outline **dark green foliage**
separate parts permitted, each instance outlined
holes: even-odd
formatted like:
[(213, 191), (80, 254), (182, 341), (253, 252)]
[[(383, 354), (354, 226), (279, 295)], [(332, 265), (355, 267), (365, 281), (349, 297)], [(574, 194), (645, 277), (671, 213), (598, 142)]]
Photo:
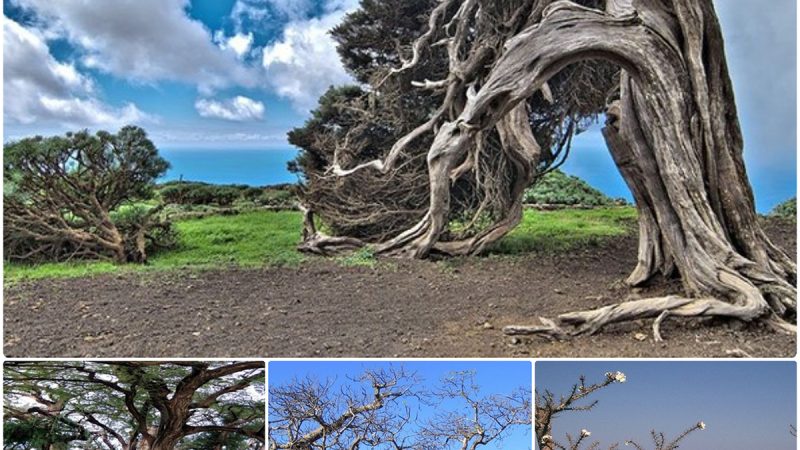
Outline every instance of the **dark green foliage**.
[(50, 418), (31, 418), (27, 419), (13, 418), (6, 418), (3, 423), (3, 449), (8, 450), (27, 450), (33, 448), (41, 448), (45, 445), (50, 445), (52, 449), (66, 449), (71, 441), (84, 440), (86, 436), (56, 419)]
[(524, 197), (525, 203), (534, 204), (573, 205), (596, 206), (606, 206), (620, 203), (621, 202), (610, 198), (591, 186), (583, 180), (575, 176), (565, 174), (559, 170), (546, 173), (534, 186), (526, 191)]
[(156, 189), (164, 203), (182, 205), (213, 205), (225, 207), (238, 202), (249, 202), (257, 205), (290, 208), (294, 202), (293, 185), (281, 185), (262, 187), (253, 187), (246, 185), (217, 185), (200, 182), (181, 181), (165, 183)]
[[(332, 35), (338, 44), (337, 50), (346, 68), (359, 82), (370, 83), (377, 76), (383, 76), (387, 67), (399, 67), (401, 63), (398, 53), (399, 44), (408, 44), (425, 32), (429, 13), (437, 3), (435, 0), (363, 0), (359, 9), (348, 15), (344, 21), (332, 30)], [(446, 76), (447, 69), (446, 64), (435, 64), (446, 57), (446, 52), (440, 47), (426, 47), (425, 52), (436, 54), (439, 58), (428, 58), (417, 68), (403, 75), (407, 80), (438, 79)]]
[(781, 203), (774, 207), (772, 211), (768, 215), (785, 218), (796, 219), (797, 218), (796, 197), (794, 197)]

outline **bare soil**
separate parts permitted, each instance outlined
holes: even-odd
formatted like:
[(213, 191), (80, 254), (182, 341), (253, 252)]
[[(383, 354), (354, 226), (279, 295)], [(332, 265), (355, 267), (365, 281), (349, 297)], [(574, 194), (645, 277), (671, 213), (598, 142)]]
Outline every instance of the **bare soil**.
[[(626, 299), (680, 290), (678, 283), (663, 280), (644, 290), (631, 290), (621, 283), (635, 265), (636, 233), (562, 254), (536, 253), (512, 257), (490, 257), (440, 261), (381, 260), (376, 267), (344, 267), (334, 261), (319, 258), (295, 268), (231, 269), (139, 273), (18, 283), (4, 288), (5, 355), (9, 357), (535, 357), (794, 357), (797, 337), (775, 333), (761, 326), (720, 320), (666, 320), (662, 326), (663, 344), (652, 341), (651, 320), (611, 326), (599, 334), (563, 342), (551, 342), (538, 338), (512, 338), (502, 334), (503, 325), (529, 323), (539, 316), (552, 317), (562, 312), (596, 307)], [(765, 225), (770, 237), (794, 256), (796, 252), (796, 223), (771, 219)]]

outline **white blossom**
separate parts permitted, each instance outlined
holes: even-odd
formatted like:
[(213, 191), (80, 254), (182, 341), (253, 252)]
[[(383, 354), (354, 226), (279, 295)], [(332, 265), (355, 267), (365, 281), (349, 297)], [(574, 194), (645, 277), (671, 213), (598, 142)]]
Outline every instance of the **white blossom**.
[(620, 383), (625, 383), (627, 379), (625, 374), (623, 372), (617, 371), (615, 372), (608, 372), (605, 374), (608, 379), (613, 380)]
[(585, 429), (582, 429), (581, 432), (581, 437), (587, 437), (591, 435), (591, 432)]
[(702, 430), (704, 430), (706, 427), (705, 423), (703, 421), (699, 421), (701, 422), (698, 422), (697, 427)]
[(548, 434), (542, 436), (541, 441), (542, 443), (546, 443), (552, 441), (552, 436)]

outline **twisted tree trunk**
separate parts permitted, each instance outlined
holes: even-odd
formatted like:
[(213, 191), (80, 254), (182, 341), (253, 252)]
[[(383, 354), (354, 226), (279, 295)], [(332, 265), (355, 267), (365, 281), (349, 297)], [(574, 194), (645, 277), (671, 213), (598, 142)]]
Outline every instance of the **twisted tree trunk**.
[[(525, 102), (538, 90), (547, 88), (546, 81), (571, 64), (593, 59), (609, 60), (623, 68), (618, 99), (609, 105), (607, 126), (602, 130), (612, 155), (635, 197), (640, 219), (639, 263), (627, 281), (632, 284), (644, 283), (657, 273), (680, 275), (686, 296), (649, 299), (606, 306), (597, 310), (564, 314), (553, 321), (542, 318), (542, 325), (505, 328), (507, 334), (536, 334), (561, 338), (596, 331), (610, 323), (655, 316), (654, 333), (659, 339), (658, 326), (666, 316), (728, 316), (747, 321), (762, 320), (777, 329), (796, 333), (796, 266), (792, 260), (769, 240), (759, 225), (742, 157), (743, 144), (719, 26), (711, 0), (608, 0), (605, 10), (592, 9), (564, 0), (535, 2), (528, 25), (505, 42), (503, 52), (483, 77), (467, 73), (456, 74), (461, 84), (470, 79), (460, 113), (440, 125), (428, 153), (430, 202), (427, 214), (415, 226), (376, 247), (377, 251), (423, 257), (434, 249), (451, 253), (477, 252), (515, 226), (521, 217), (521, 193), (535, 174), (539, 150), (527, 120), (517, 120), (525, 114)], [(482, 140), (482, 133), (498, 129), (505, 152), (516, 167), (513, 204), (507, 217), (477, 237), (465, 242), (439, 242), (448, 220), (452, 179)], [(475, 11), (469, 0), (458, 11)]]
[[(570, 35), (559, 38), (565, 43), (575, 43), (574, 54), (591, 51), (612, 59), (626, 69), (621, 79), (620, 99), (609, 111), (609, 123), (603, 131), (610, 149), (636, 199), (640, 214), (640, 236), (639, 263), (628, 281), (633, 284), (643, 283), (658, 271), (668, 275), (675, 268), (680, 275), (687, 298), (672, 297), (642, 300), (609, 306), (593, 311), (566, 314), (559, 317), (559, 324), (547, 323), (542, 327), (508, 327), (507, 333), (533, 332), (560, 336), (595, 331), (608, 323), (650, 316), (659, 316), (654, 329), (658, 339), (658, 324), (667, 314), (682, 316), (721, 315), (749, 321), (759, 318), (780, 329), (795, 331), (795, 326), (783, 320), (796, 314), (795, 264), (767, 238), (758, 223), (751, 190), (742, 160), (742, 139), (723, 48), (722, 35), (710, 1), (673, 0), (671, 10), (654, 1), (638, 1), (634, 7), (616, 9), (616, 14), (599, 15), (558, 2), (530, 40), (553, 38), (561, 30), (574, 28)], [(581, 45), (581, 36), (589, 34), (597, 26), (597, 44)]]

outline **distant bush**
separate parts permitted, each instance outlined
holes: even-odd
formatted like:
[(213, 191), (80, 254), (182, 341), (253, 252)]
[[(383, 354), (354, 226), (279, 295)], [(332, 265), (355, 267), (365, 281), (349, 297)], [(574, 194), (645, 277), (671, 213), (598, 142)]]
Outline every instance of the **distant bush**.
[(607, 206), (617, 204), (626, 204), (623, 199), (613, 199), (605, 195), (578, 177), (565, 174), (558, 169), (547, 174), (532, 187), (527, 190), (524, 195), (524, 202), (530, 204), (580, 205), (595, 206)]
[(182, 205), (210, 205), (223, 206), (254, 204), (264, 206), (291, 208), (295, 197), (292, 191), (292, 185), (287, 184), (263, 187), (256, 187), (245, 185), (217, 185), (199, 182), (174, 182), (163, 183), (158, 190), (164, 203)]
[(771, 216), (787, 218), (793, 218), (793, 219), (797, 217), (796, 202), (796, 197), (795, 197), (781, 203), (774, 208), (769, 214)]
[(280, 207), (284, 206), (289, 207), (294, 202), (295, 196), (293, 192), (286, 190), (262, 189), (260, 194), (254, 201), (259, 204), (267, 206)]

